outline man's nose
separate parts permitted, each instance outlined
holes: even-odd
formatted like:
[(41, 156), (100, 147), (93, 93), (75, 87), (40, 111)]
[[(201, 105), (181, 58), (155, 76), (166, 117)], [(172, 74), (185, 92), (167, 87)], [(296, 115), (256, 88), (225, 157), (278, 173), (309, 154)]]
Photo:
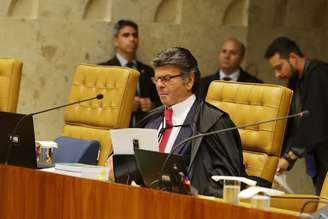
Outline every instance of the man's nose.
[(275, 71), (275, 77), (277, 78), (281, 78), (281, 72), (277, 71)]

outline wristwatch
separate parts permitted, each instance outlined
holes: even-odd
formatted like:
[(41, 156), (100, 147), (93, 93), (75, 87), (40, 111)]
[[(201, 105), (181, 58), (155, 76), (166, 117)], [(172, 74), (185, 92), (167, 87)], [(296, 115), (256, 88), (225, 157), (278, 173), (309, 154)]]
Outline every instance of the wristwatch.
[(283, 158), (287, 161), (289, 165), (288, 166), (287, 170), (289, 171), (293, 167), (295, 163), (298, 158), (292, 151), (290, 151), (286, 153), (281, 157)]

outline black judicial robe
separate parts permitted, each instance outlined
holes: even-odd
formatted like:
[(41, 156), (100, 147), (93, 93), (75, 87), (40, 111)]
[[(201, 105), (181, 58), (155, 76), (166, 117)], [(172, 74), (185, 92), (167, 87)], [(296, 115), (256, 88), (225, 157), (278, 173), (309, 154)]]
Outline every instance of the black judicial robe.
[(292, 142), (293, 148), (301, 155), (307, 150), (315, 150), (317, 145), (323, 143), (327, 143), (327, 149), (328, 147), (328, 64), (323, 62), (311, 60), (307, 68), (303, 74), (303, 89), (301, 95), (302, 110), (310, 110), (310, 115), (302, 120)]
[(310, 115), (301, 120), (298, 127), (293, 132), (290, 143), (289, 142), (290, 149), (300, 156), (310, 153), (314, 155), (315, 166), (317, 174), (313, 177), (317, 194), (321, 191), (322, 184), (328, 169), (328, 64), (320, 61), (308, 60), (309, 64), (305, 69), (303, 74), (302, 83), (301, 81), (302, 87), (301, 96), (302, 110), (310, 110)]
[[(222, 183), (217, 183), (212, 180), (211, 176), (216, 175), (239, 176), (246, 176), (245, 169), (243, 163), (242, 148), (238, 131), (236, 130), (198, 138), (192, 141), (190, 145), (190, 153), (188, 160), (188, 172), (191, 179), (192, 186), (198, 189), (199, 193), (204, 195), (217, 196), (222, 197), (223, 191)], [(228, 114), (205, 102), (200, 100), (197, 100), (196, 108), (191, 120), (192, 135), (233, 127), (234, 125), (228, 115)], [(153, 110), (145, 120), (141, 126), (152, 127), (151, 123), (158, 121), (157, 128), (162, 120), (164, 107), (162, 106)], [(174, 145), (178, 144), (180, 142), (175, 142)]]

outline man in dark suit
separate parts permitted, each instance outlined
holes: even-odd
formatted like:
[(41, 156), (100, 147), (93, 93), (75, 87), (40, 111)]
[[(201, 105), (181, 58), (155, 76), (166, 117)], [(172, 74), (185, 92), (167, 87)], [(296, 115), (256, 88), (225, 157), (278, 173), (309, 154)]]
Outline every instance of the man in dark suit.
[(296, 43), (292, 40), (286, 37), (279, 37), (272, 42), (266, 50), (265, 57), (272, 67), (276, 78), (283, 80), (288, 80), (288, 85), (294, 92), (291, 108), (291, 113), (297, 113), (303, 110), (310, 110), (310, 116), (300, 120), (294, 119), (288, 121), (285, 143), (282, 157), (279, 161), (277, 172), (278, 175), (287, 170), (291, 169), (296, 160), (301, 157), (305, 157), (307, 172), (312, 178), (316, 189), (316, 193), (319, 194), (328, 169), (328, 90), (327, 86), (328, 82), (328, 64), (320, 61), (312, 60), (305, 58), (302, 52)]
[(186, 49), (177, 47), (166, 49), (159, 53), (152, 62), (155, 68), (155, 75), (152, 81), (156, 84), (156, 88), (163, 106), (157, 108), (150, 112), (141, 127), (151, 128), (159, 130), (159, 152), (169, 152), (182, 155), (188, 167), (188, 174), (191, 180), (191, 184), (198, 190), (200, 194), (209, 195), (222, 196), (222, 184), (215, 183), (210, 176), (217, 175), (244, 176), (246, 175), (243, 163), (242, 148), (238, 131), (233, 131), (201, 137), (193, 141), (188, 142), (182, 146), (177, 147), (178, 143), (195, 134), (204, 133), (227, 128), (234, 126), (228, 114), (196, 97), (195, 93), (198, 87), (200, 75), (197, 62), (191, 53)]
[(245, 46), (237, 39), (232, 38), (224, 41), (224, 42), (219, 52), (218, 56), (218, 60), (220, 68), (217, 72), (201, 79), (200, 88), (199, 93), (200, 97), (205, 98), (207, 94), (208, 88), (211, 82), (215, 80), (223, 80), (243, 82), (262, 83), (262, 81), (243, 70), (240, 66), (244, 58), (245, 54)]
[(137, 24), (132, 21), (128, 20), (119, 20), (114, 26), (114, 32), (113, 43), (115, 47), (116, 53), (114, 57), (106, 62), (100, 63), (100, 65), (106, 65), (123, 66), (137, 69), (140, 73), (139, 80), (137, 86), (136, 95), (134, 99), (134, 110), (130, 124), (131, 127), (144, 116), (148, 112), (156, 106), (160, 104), (156, 89), (154, 85), (151, 80), (154, 74), (153, 69), (149, 66), (142, 63), (136, 60), (136, 54), (138, 47), (139, 39), (138, 28)]

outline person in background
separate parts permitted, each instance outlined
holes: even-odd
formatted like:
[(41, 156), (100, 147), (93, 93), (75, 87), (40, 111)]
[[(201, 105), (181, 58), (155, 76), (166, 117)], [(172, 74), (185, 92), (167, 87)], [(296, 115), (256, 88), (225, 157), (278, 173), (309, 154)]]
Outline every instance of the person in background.
[(136, 95), (134, 99), (134, 111), (131, 118), (130, 127), (132, 127), (148, 112), (156, 106), (158, 106), (160, 103), (155, 87), (151, 80), (154, 74), (153, 69), (149, 66), (144, 64), (136, 59), (136, 54), (139, 44), (139, 40), (138, 25), (134, 22), (130, 20), (119, 20), (114, 26), (114, 31), (113, 43), (116, 52), (114, 56), (109, 60), (105, 62), (98, 64), (102, 65), (106, 65), (123, 66), (136, 69), (140, 72), (139, 80), (137, 86)]
[(319, 194), (328, 169), (328, 110), (328, 64), (324, 62), (310, 59), (305, 57), (298, 45), (292, 40), (286, 37), (278, 37), (269, 45), (265, 53), (265, 57), (271, 66), (277, 79), (284, 80), (288, 80), (288, 85), (294, 92), (290, 113), (293, 114), (305, 110), (309, 111), (311, 115), (301, 120), (293, 119), (288, 121), (285, 143), (281, 159), (279, 161), (277, 172), (278, 175), (287, 170), (290, 170), (297, 159), (304, 156), (306, 163), (307, 174), (312, 177), (317, 194)]
[(225, 40), (218, 54), (218, 59), (219, 69), (215, 73), (205, 77), (201, 79), (200, 88), (199, 93), (200, 97), (205, 98), (207, 94), (208, 88), (211, 82), (215, 80), (237, 81), (240, 82), (263, 83), (261, 80), (253, 76), (249, 73), (244, 70), (240, 66), (244, 58), (246, 50), (242, 42), (233, 38)]

